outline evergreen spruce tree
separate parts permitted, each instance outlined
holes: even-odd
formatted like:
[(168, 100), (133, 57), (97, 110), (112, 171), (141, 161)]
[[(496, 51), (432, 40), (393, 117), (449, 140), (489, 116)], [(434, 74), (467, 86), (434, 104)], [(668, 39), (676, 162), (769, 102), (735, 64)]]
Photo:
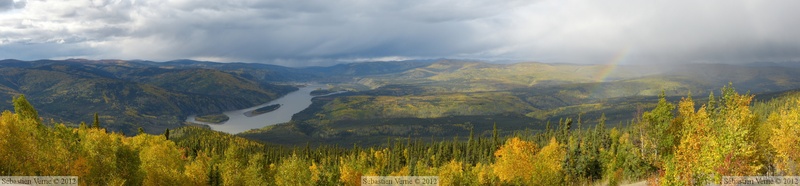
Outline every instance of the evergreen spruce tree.
[(95, 112), (94, 115), (94, 120), (92, 126), (92, 128), (100, 128), (99, 117), (97, 112)]
[(493, 148), (495, 146), (494, 144), (497, 144), (498, 142), (498, 132), (497, 128), (496, 123), (494, 123), (493, 128), (493, 145), (492, 144)]
[(164, 135), (167, 140), (169, 140), (169, 129), (166, 129)]
[(213, 166), (210, 170), (209, 168), (208, 177), (208, 185), (213, 186), (217, 186), (222, 185), (222, 181), (221, 174), (217, 166)]
[(490, 156), (490, 158), (489, 156), (490, 161), (494, 158), (493, 154), (498, 148), (499, 142), (498, 137), (498, 133), (496, 125), (496, 123), (494, 123), (493, 129), (493, 133), (492, 140), (489, 145), (490, 149), (487, 149), (487, 150), (486, 154)]
[(567, 118), (565, 122), (566, 129), (565, 127), (566, 133), (569, 133), (570, 129), (571, 131), (572, 123), (573, 123), (571, 119), (572, 118)]
[(472, 157), (474, 156), (473, 153), (474, 153), (473, 148), (475, 148), (474, 141), (474, 129), (472, 128), (470, 128), (470, 133), (469, 138), (467, 142), (465, 157), (466, 157), (466, 162), (471, 165), (474, 164), (475, 159)]

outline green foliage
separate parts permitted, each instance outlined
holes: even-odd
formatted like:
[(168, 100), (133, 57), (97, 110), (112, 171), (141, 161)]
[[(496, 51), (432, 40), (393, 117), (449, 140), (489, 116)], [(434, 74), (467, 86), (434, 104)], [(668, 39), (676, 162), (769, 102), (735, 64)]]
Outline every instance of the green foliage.
[(13, 98), (13, 100), (12, 100), (15, 112), (19, 117), (26, 119), (30, 119), (38, 122), (40, 118), (39, 119), (38, 112), (34, 108), (27, 100), (24, 95), (20, 95), (18, 96)]
[(646, 153), (651, 154), (651, 161), (656, 162), (663, 157), (671, 155), (673, 150), (673, 147), (678, 144), (678, 140), (680, 139), (680, 122), (673, 122), (673, 111), (676, 109), (674, 105), (666, 101), (665, 93), (663, 91), (659, 96), (659, 100), (657, 106), (651, 111), (643, 113), (642, 117), (643, 121), (640, 127), (645, 128), (647, 137), (645, 137), (644, 145)]

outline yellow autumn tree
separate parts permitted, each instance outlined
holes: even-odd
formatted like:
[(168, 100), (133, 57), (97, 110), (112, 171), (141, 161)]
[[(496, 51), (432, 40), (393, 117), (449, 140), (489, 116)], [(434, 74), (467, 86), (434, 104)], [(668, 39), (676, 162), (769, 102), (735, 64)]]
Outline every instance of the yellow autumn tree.
[(468, 185), (464, 181), (464, 175), (462, 163), (452, 159), (449, 163), (445, 164), (439, 168), (439, 185)]
[(682, 136), (673, 158), (668, 159), (669, 168), (665, 168), (667, 177), (662, 180), (664, 184), (681, 184), (688, 185), (697, 184), (720, 183), (722, 176), (745, 176), (756, 175), (762, 170), (764, 157), (757, 151), (767, 149), (758, 144), (759, 139), (758, 135), (759, 123), (755, 114), (751, 111), (749, 106), (753, 96), (747, 94), (741, 95), (736, 92), (730, 84), (722, 88), (723, 96), (719, 99), (714, 99), (712, 93), (708, 104), (695, 111), (695, 105), (690, 96), (680, 101), (678, 110), (680, 119), (683, 123)]
[(494, 174), (492, 165), (488, 164), (478, 163), (471, 170), (475, 180), (475, 183), (479, 185), (499, 185), (500, 181), (498, 177)]
[(409, 166), (405, 166), (400, 169), (401, 170), (395, 171), (389, 174), (389, 176), (410, 176), (410, 171)]
[(373, 166), (372, 167), (368, 173), (370, 175), (380, 175), (380, 173), (384, 170), (388, 168), (389, 164), (389, 157), (388, 157), (390, 152), (389, 149), (383, 148), (385, 149), (377, 150), (370, 150), (370, 151), (373, 156), (372, 157)]
[(262, 153), (256, 153), (251, 155), (250, 154), (248, 161), (248, 165), (244, 172), (246, 180), (245, 185), (260, 185), (266, 183), (267, 179), (265, 177), (268, 168), (265, 164), (265, 155)]
[(366, 164), (367, 156), (366, 152), (361, 152), (358, 154), (352, 154), (346, 157), (341, 157), (340, 160), (339, 170), (340, 174), (340, 181), (345, 185), (360, 185), (360, 180), (361, 176), (363, 176), (366, 171), (368, 167)]
[(0, 153), (0, 174), (15, 176), (32, 175), (35, 173), (35, 169), (38, 165), (35, 156), (31, 156), (31, 152), (37, 152), (37, 141), (35, 136), (31, 135), (31, 131), (35, 131), (35, 123), (30, 120), (21, 120), (9, 111), (4, 111), (0, 117), (0, 144), (0, 148), (4, 149)]
[(714, 171), (713, 168), (717, 166), (716, 161), (718, 158), (712, 149), (717, 146), (712, 135), (712, 123), (704, 106), (695, 112), (695, 104), (691, 97), (681, 99), (678, 108), (679, 116), (683, 118), (683, 125), (682, 136), (679, 145), (675, 151), (674, 158), (668, 159), (666, 164), (673, 164), (669, 166), (665, 166), (666, 174), (673, 177), (666, 177), (661, 179), (663, 185), (678, 184), (684, 185), (701, 184), (707, 182)]
[(498, 149), (494, 154), (496, 157), (496, 161), (493, 167), (494, 172), (500, 179), (502, 181), (506, 183), (515, 183), (520, 184), (533, 176), (534, 162), (533, 164), (534, 154), (536, 151), (536, 145), (530, 142), (525, 141), (515, 137), (507, 140), (505, 144)]
[(183, 152), (176, 146), (174, 142), (167, 140), (162, 136), (145, 135), (140, 135), (130, 138), (134, 148), (138, 150), (141, 161), (141, 167), (145, 175), (142, 185), (187, 185), (186, 178), (184, 174), (184, 165)]
[[(493, 167), (494, 173), (503, 183), (527, 185), (560, 185), (564, 179), (562, 167), (562, 162), (566, 154), (566, 150), (555, 138), (551, 138), (548, 144), (537, 153), (536, 145), (531, 142), (525, 141), (518, 138), (511, 138), (501, 147), (495, 153), (497, 159)], [(479, 174), (475, 174), (483, 180), (491, 180), (491, 175)]]
[[(47, 164), (52, 164), (53, 166), (47, 169), (54, 170), (52, 175), (70, 175), (82, 177), (88, 176), (90, 168), (89, 162), (81, 153), (80, 142), (78, 134), (79, 129), (69, 128), (62, 124), (59, 124), (54, 127), (53, 134), (49, 135), (54, 138), (49, 142), (56, 148), (51, 151), (45, 151), (45, 153), (53, 153), (54, 156), (58, 156), (54, 161), (59, 163), (51, 162)], [(124, 173), (119, 177), (127, 177), (131, 183), (137, 183), (133, 179), (141, 180), (139, 174), (133, 174), (134, 173), (139, 172), (137, 160), (140, 159), (136, 156), (134, 157), (129, 156), (120, 158), (129, 164), (124, 164), (116, 169), (132, 174), (128, 176)], [(126, 147), (124, 152), (120, 153), (126, 155), (134, 154), (130, 148)]]
[(82, 155), (87, 158), (90, 170), (84, 181), (91, 184), (102, 184), (111, 182), (117, 167), (117, 152), (121, 146), (121, 135), (108, 135), (105, 130), (93, 128), (92, 129), (80, 130), (79, 133), (81, 143)]
[(530, 178), (529, 183), (532, 185), (561, 185), (563, 180), (562, 162), (566, 154), (566, 150), (557, 141), (554, 137), (550, 139), (549, 144), (541, 149), (534, 157), (534, 163), (533, 161), (534, 169), (534, 176)]
[(193, 185), (204, 185), (208, 184), (208, 173), (210, 168), (210, 164), (211, 158), (204, 152), (198, 152), (196, 157), (194, 157), (193, 161), (187, 163), (185, 166), (184, 174), (187, 179), (186, 181)]
[(275, 183), (278, 185), (296, 186), (307, 185), (314, 185), (308, 181), (312, 180), (311, 164), (309, 162), (302, 159), (295, 154), (292, 155), (292, 156), (282, 159), (276, 171), (275, 179)]
[[(715, 123), (714, 132), (715, 140), (719, 145), (715, 148), (716, 152), (717, 164), (715, 168), (716, 173), (714, 178), (714, 182), (719, 182), (722, 176), (747, 176), (756, 175), (762, 166), (757, 153), (758, 148), (758, 144), (756, 143), (758, 120), (750, 109), (750, 104), (754, 96), (747, 94), (738, 94), (730, 84), (722, 88), (722, 96), (720, 102), (712, 112), (712, 119)], [(715, 108), (709, 105), (708, 109)]]
[(241, 184), (245, 183), (246, 179), (246, 175), (241, 173), (243, 169), (244, 171), (247, 167), (247, 154), (243, 152), (239, 145), (229, 145), (224, 154), (224, 158), (220, 166), (221, 173), (222, 183), (226, 185)]
[(309, 169), (310, 173), (311, 173), (311, 177), (310, 181), (313, 183), (317, 183), (321, 181), (321, 179), (323, 172), (324, 167), (320, 164), (315, 162), (312, 162), (308, 169)]
[[(774, 163), (779, 174), (786, 175), (796, 176), (800, 175), (800, 146), (797, 145), (800, 144), (800, 109), (787, 106), (787, 109), (783, 109), (776, 113), (771, 114), (768, 120), (768, 122), (774, 125), (773, 134), (771, 137), (770, 144), (775, 148), (776, 156)], [(800, 99), (794, 101), (800, 106)]]

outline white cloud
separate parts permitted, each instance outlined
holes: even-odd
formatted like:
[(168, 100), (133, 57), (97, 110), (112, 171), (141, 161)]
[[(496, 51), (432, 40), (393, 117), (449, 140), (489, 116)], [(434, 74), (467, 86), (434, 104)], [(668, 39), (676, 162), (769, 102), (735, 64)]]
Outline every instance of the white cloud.
[(34, 0), (0, 0), (0, 56), (21, 59), (62, 58), (66, 56), (85, 56), (91, 58), (109, 58), (166, 60), (187, 58), (276, 63), (301, 66), (361, 59), (452, 58), (509, 59), (580, 63), (605, 63), (623, 50), (629, 51), (625, 57), (627, 63), (733, 62), (800, 60), (800, 35), (795, 34), (800, 27), (800, 12), (793, 10), (800, 2), (792, 1), (690, 1), (686, 0), (626, 1), (555, 0), (535, 1), (445, 0), (421, 1), (393, 0), (388, 1), (328, 0), (269, 1), (241, 0), (220, 1), (214, 0), (64, 0), (56, 1)]

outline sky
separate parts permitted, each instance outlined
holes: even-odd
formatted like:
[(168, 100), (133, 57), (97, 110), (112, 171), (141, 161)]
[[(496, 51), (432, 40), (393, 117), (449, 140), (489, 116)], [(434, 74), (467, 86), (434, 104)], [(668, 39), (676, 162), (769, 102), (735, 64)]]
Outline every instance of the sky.
[(733, 63), (800, 61), (800, 1), (790, 0), (645, 0), (502, 0), (192, 0), (0, 0), (0, 59), (17, 59), (26, 60), (75, 58), (98, 59), (136, 59), (160, 61), (188, 59), (228, 62), (254, 62), (293, 66), (309, 66), (358, 61), (381, 61), (446, 58), (497, 61), (533, 61), (555, 63), (597, 64), (616, 63), (630, 64)]

